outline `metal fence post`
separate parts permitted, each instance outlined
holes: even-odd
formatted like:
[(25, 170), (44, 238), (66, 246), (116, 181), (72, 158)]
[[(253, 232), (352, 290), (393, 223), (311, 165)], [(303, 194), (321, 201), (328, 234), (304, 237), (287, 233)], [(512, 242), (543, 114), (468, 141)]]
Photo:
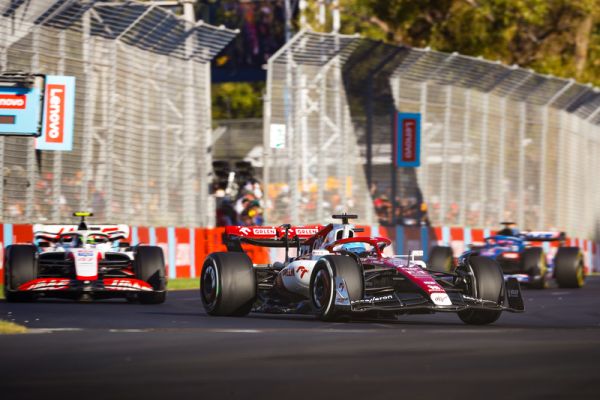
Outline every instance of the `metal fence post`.
[(526, 145), (525, 140), (527, 117), (526, 106), (526, 102), (519, 102), (519, 130), (518, 134), (519, 142), (518, 146), (519, 150), (518, 157), (517, 198), (518, 196), (517, 215), (517, 224), (520, 226), (524, 226), (524, 218), (525, 212), (524, 208), (529, 202), (525, 203), (525, 157)]
[(563, 200), (564, 199), (563, 195), (564, 191), (560, 184), (564, 182), (564, 158), (561, 154), (566, 150), (564, 149), (566, 136), (565, 128), (566, 112), (562, 111), (559, 111), (559, 120), (558, 133), (559, 137), (558, 150), (558, 160), (557, 173), (555, 179), (556, 206), (554, 219), (556, 227), (563, 227), (563, 220), (561, 211), (566, 204)]
[[(421, 115), (421, 124), (423, 139), (424, 145), (429, 136), (427, 107), (428, 97), (428, 85), (427, 81), (422, 81), (419, 86), (419, 111)], [(421, 171), (420, 175), (420, 185), (423, 189), (423, 192), (427, 194), (432, 192), (430, 185), (430, 165), (427, 161), (427, 155), (426, 151), (423, 151), (426, 147), (423, 145), (422, 153), (423, 155), (423, 159), (420, 167)], [(397, 78), (398, 82), (400, 82), (401, 78)]]
[(479, 226), (484, 228), (488, 209), (487, 204), (488, 199), (486, 186), (487, 174), (487, 157), (486, 155), (488, 144), (489, 114), (489, 99), (490, 95), (487, 91), (483, 96), (483, 108), (481, 130), (481, 138), (479, 158), (479, 199), (480, 203)]
[(471, 106), (471, 90), (467, 89), (466, 88), (463, 121), (462, 148), (461, 188), (461, 194), (459, 223), (463, 226), (467, 226), (466, 216), (468, 204), (467, 203), (467, 180), (468, 158), (469, 150), (468, 137), (470, 132)]
[(448, 169), (450, 164), (448, 158), (448, 150), (451, 132), (450, 133), (451, 125), (452, 101), (452, 86), (445, 86), (446, 92), (444, 118), (444, 130), (442, 144), (442, 171), (440, 195), (440, 221), (443, 225), (449, 222), (446, 219), (447, 211), (449, 175), (448, 174)]

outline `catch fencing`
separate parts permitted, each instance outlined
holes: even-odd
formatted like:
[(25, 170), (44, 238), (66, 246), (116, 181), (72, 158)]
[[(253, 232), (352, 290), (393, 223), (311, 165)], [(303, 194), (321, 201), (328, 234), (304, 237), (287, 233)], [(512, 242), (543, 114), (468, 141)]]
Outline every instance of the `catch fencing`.
[(321, 34), (304, 31), (298, 34), (269, 59), (267, 75), (267, 90), (264, 115), (264, 139), (263, 178), (267, 200), (266, 217), (270, 224), (289, 223), (296, 224), (328, 221), (332, 214), (348, 211), (359, 214), (361, 222), (369, 222), (372, 218), (372, 202), (368, 191), (358, 146), (357, 136), (351, 120), (350, 109), (344, 91), (343, 68), (356, 43), (356, 36)]
[[(494, 228), (502, 221), (513, 221), (526, 230), (559, 229), (577, 237), (600, 238), (600, 191), (596, 183), (600, 164), (600, 91), (591, 86), (477, 58), (386, 44), (351, 36), (301, 32), (269, 61), (264, 133), (265, 150), (264, 156), (266, 192), (270, 201), (267, 217), (269, 223), (285, 222), (288, 215), (292, 223), (320, 222), (332, 211), (328, 206), (328, 182), (338, 182), (342, 188), (332, 194), (344, 197), (339, 207), (360, 213), (365, 223), (398, 224), (430, 223), (434, 225)], [(392, 116), (395, 112), (420, 113), (422, 121), (421, 167), (397, 169), (392, 161), (394, 137)], [(313, 210), (312, 197), (325, 206)], [(285, 141), (278, 140), (277, 132), (285, 132)]]
[(236, 35), (236, 31), (210, 26), (201, 21), (195, 24), (157, 6), (132, 1), (123, 3), (86, 0), (43, 0), (32, 2), (0, 0), (0, 72), (14, 70), (76, 77), (76, 110), (73, 152), (48, 151), (36, 152), (32, 138), (0, 137), (0, 166), (5, 174), (0, 186), (1, 200), (0, 221), (22, 223), (50, 221), (65, 222), (75, 209), (92, 210), (100, 221), (120, 221), (131, 224), (165, 226), (208, 226), (214, 224), (215, 205), (209, 192), (212, 157), (208, 150), (212, 144), (210, 84), (210, 61)]
[(423, 166), (418, 171), (419, 183), (429, 204), (430, 217), (436, 224), (447, 225), (493, 227), (501, 221), (515, 221), (520, 227), (532, 229), (560, 229), (581, 237), (598, 237), (600, 233), (600, 193), (597, 182), (600, 163), (600, 93), (597, 88), (554, 77), (537, 74), (532, 71), (475, 58), (420, 49), (409, 49), (390, 78), (396, 107), (403, 112), (420, 112), (424, 120), (423, 141)]

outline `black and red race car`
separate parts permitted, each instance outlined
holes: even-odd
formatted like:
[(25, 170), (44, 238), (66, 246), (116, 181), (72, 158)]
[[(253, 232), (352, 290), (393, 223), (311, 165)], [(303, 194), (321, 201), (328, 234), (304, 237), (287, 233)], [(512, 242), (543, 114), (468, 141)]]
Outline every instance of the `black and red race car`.
[(77, 212), (73, 215), (81, 218), (79, 225), (34, 225), (34, 244), (14, 244), (6, 247), (4, 261), (4, 289), (5, 297), (8, 302), (31, 301), (41, 297), (57, 297), (89, 300), (99, 298), (123, 297), (149, 304), (156, 304), (164, 302), (166, 297), (166, 283), (164, 255), (162, 249), (156, 246), (131, 246), (127, 241), (129, 227), (125, 225), (88, 225), (84, 218), (93, 215), (87, 212)]
[[(497, 320), (503, 311), (520, 312), (524, 310), (519, 284), (516, 279), (504, 280), (501, 268), (496, 261), (486, 257), (466, 255), (453, 272), (431, 271), (424, 262), (417, 259), (423, 252), (414, 252), (410, 255), (384, 255), (385, 249), (392, 243), (388, 238), (358, 236), (359, 231), (348, 220), (357, 216), (343, 214), (332, 217), (343, 220), (341, 224), (330, 224), (326, 226), (227, 227), (224, 238), (228, 251), (209, 254), (204, 262), (201, 277), (201, 300), (208, 314), (218, 316), (244, 316), (251, 311), (271, 313), (313, 313), (326, 321), (364, 316), (371, 318), (385, 318), (408, 314), (443, 312), (457, 313), (460, 319), (468, 324), (488, 324)], [(264, 265), (254, 264), (242, 249), (242, 244), (281, 248), (284, 254), (282, 261)]]

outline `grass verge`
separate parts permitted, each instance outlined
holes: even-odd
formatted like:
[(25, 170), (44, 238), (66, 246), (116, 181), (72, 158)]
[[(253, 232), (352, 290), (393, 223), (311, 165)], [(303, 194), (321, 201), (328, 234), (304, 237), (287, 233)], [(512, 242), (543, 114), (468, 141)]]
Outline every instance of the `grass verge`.
[(176, 279), (170, 279), (168, 283), (168, 290), (181, 290), (198, 289), (200, 286), (199, 278), (180, 278)]
[(0, 320), (0, 334), (15, 334), (24, 333), (28, 330), (25, 326), (19, 325), (8, 321)]

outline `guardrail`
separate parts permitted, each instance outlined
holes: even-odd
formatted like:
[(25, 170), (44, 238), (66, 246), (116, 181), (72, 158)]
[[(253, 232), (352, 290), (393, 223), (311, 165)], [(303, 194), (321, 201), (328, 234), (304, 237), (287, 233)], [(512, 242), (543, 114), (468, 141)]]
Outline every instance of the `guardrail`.
[[(160, 246), (164, 250), (169, 279), (199, 277), (205, 257), (213, 251), (227, 251), (222, 242), (223, 228), (146, 227), (137, 227), (133, 226), (128, 239), (133, 245), (142, 243)], [(386, 227), (374, 225), (375, 226), (364, 226), (364, 235), (388, 237), (393, 240), (393, 250), (395, 254), (407, 254), (410, 250), (425, 249), (425, 259), (428, 251), (435, 244), (451, 245), (455, 254), (460, 254), (468, 244), (482, 243), (484, 238), (494, 233), (490, 230), (455, 227)], [(4, 248), (8, 245), (16, 243), (30, 243), (33, 239), (33, 226), (28, 224), (0, 224), (0, 272), (4, 266)], [(600, 243), (578, 238), (567, 238), (568, 245), (578, 246), (584, 251), (587, 272), (600, 272)], [(254, 263), (269, 263), (271, 259), (280, 259), (277, 249), (269, 249), (252, 246), (244, 247)], [(542, 244), (550, 254), (558, 247), (557, 243), (546, 242)], [(0, 283), (5, 275), (0, 273)]]

